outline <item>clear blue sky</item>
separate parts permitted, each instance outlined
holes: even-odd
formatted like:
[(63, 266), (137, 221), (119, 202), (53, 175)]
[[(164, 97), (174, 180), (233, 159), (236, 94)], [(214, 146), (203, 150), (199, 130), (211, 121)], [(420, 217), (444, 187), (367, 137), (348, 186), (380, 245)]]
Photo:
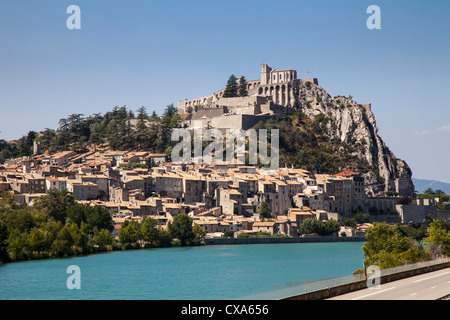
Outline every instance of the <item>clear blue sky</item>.
[[(46, 0), (0, 0), (0, 139), (18, 139), (30, 130), (57, 129), (59, 119), (74, 113), (90, 114), (110, 111), (115, 106), (125, 106), (134, 111), (141, 106), (161, 114), (165, 106), (181, 99), (202, 96), (223, 88), (230, 74), (243, 75), (249, 80), (259, 79), (261, 62), (266, 62), (275, 69), (292, 68), (297, 70), (300, 78), (310, 71), (331, 95), (352, 95), (358, 103), (371, 103), (382, 138), (397, 157), (405, 159), (412, 169), (415, 177), (450, 182), (450, 101), (450, 0), (423, 1), (303, 0), (189, 0), (128, 1)], [(381, 7), (381, 30), (370, 30), (366, 27), (367, 9), (372, 3)], [(68, 30), (66, 8), (73, 3), (81, 8), (81, 30)]]

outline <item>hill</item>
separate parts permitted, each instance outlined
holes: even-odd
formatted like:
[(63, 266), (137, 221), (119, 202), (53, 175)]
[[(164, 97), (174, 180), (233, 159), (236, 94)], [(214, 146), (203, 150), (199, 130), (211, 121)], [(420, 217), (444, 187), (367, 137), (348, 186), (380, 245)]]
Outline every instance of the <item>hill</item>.
[(421, 193), (430, 188), (434, 190), (441, 190), (447, 194), (450, 194), (450, 183), (447, 183), (435, 180), (430, 180), (422, 179), (412, 178), (415, 188), (415, 190)]
[[(360, 105), (350, 97), (339, 96), (333, 97), (315, 82), (302, 82), (295, 94), (295, 102), (293, 106), (286, 106), (284, 117), (275, 116), (264, 123), (258, 123), (255, 128), (275, 128), (280, 130), (280, 165), (304, 168), (314, 173), (335, 173), (347, 170), (363, 173), (365, 179), (366, 191), (369, 195), (378, 195), (390, 190), (405, 195), (412, 195), (415, 189), (411, 179), (412, 173), (406, 162), (396, 157), (385, 144), (378, 134), (375, 118), (370, 105)], [(140, 108), (137, 116), (125, 107), (117, 107), (103, 115), (95, 114), (87, 117), (81, 114), (73, 114), (59, 121), (59, 126), (57, 130), (48, 129), (40, 133), (32, 132), (17, 141), (12, 142), (0, 141), (0, 163), (8, 158), (32, 155), (34, 142), (39, 144), (41, 153), (45, 152), (52, 153), (65, 150), (83, 152), (92, 147), (105, 146), (114, 150), (147, 150), (170, 155), (173, 144), (170, 140), (171, 131), (182, 124), (181, 118), (174, 106), (169, 104), (160, 118), (154, 113), (148, 117), (144, 107)]]
[(387, 191), (394, 191), (404, 195), (412, 195), (414, 191), (414, 185), (411, 179), (412, 173), (409, 167), (405, 161), (396, 157), (386, 145), (379, 135), (374, 115), (371, 110), (371, 105), (361, 105), (354, 101), (351, 96), (347, 97), (339, 96), (333, 97), (316, 83), (307, 82), (303, 84), (296, 94), (294, 107), (290, 108), (291, 112), (282, 119), (272, 119), (264, 124), (260, 123), (256, 127), (273, 128), (280, 128), (280, 165), (290, 165), (304, 167), (313, 172), (323, 172), (330, 173), (347, 170), (360, 172), (364, 175), (366, 184), (366, 192), (373, 195), (381, 194)]

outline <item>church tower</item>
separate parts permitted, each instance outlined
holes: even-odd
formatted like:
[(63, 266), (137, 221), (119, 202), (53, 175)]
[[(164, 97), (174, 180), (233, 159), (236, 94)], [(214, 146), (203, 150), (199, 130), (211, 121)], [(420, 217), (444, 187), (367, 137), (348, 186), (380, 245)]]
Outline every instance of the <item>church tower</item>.
[(261, 84), (264, 85), (270, 84), (271, 76), (271, 74), (272, 68), (271, 68), (265, 63), (263, 63), (261, 67)]

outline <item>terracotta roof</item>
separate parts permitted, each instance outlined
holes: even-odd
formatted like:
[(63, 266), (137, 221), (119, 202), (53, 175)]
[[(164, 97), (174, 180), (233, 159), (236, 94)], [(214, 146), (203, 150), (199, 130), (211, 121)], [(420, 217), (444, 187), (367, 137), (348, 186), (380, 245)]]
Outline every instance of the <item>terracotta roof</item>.
[(346, 177), (354, 175), (358, 175), (359, 174), (351, 171), (344, 171), (342, 172), (341, 172), (335, 175), (336, 176), (344, 176)]

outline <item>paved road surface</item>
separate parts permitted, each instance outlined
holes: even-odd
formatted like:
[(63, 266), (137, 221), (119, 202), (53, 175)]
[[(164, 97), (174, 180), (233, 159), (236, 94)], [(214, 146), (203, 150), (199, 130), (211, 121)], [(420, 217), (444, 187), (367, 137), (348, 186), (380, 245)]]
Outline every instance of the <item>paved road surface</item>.
[(329, 300), (435, 300), (450, 294), (450, 268), (440, 270), (436, 271), (380, 285), (379, 288), (369, 288), (338, 296), (328, 299)]

